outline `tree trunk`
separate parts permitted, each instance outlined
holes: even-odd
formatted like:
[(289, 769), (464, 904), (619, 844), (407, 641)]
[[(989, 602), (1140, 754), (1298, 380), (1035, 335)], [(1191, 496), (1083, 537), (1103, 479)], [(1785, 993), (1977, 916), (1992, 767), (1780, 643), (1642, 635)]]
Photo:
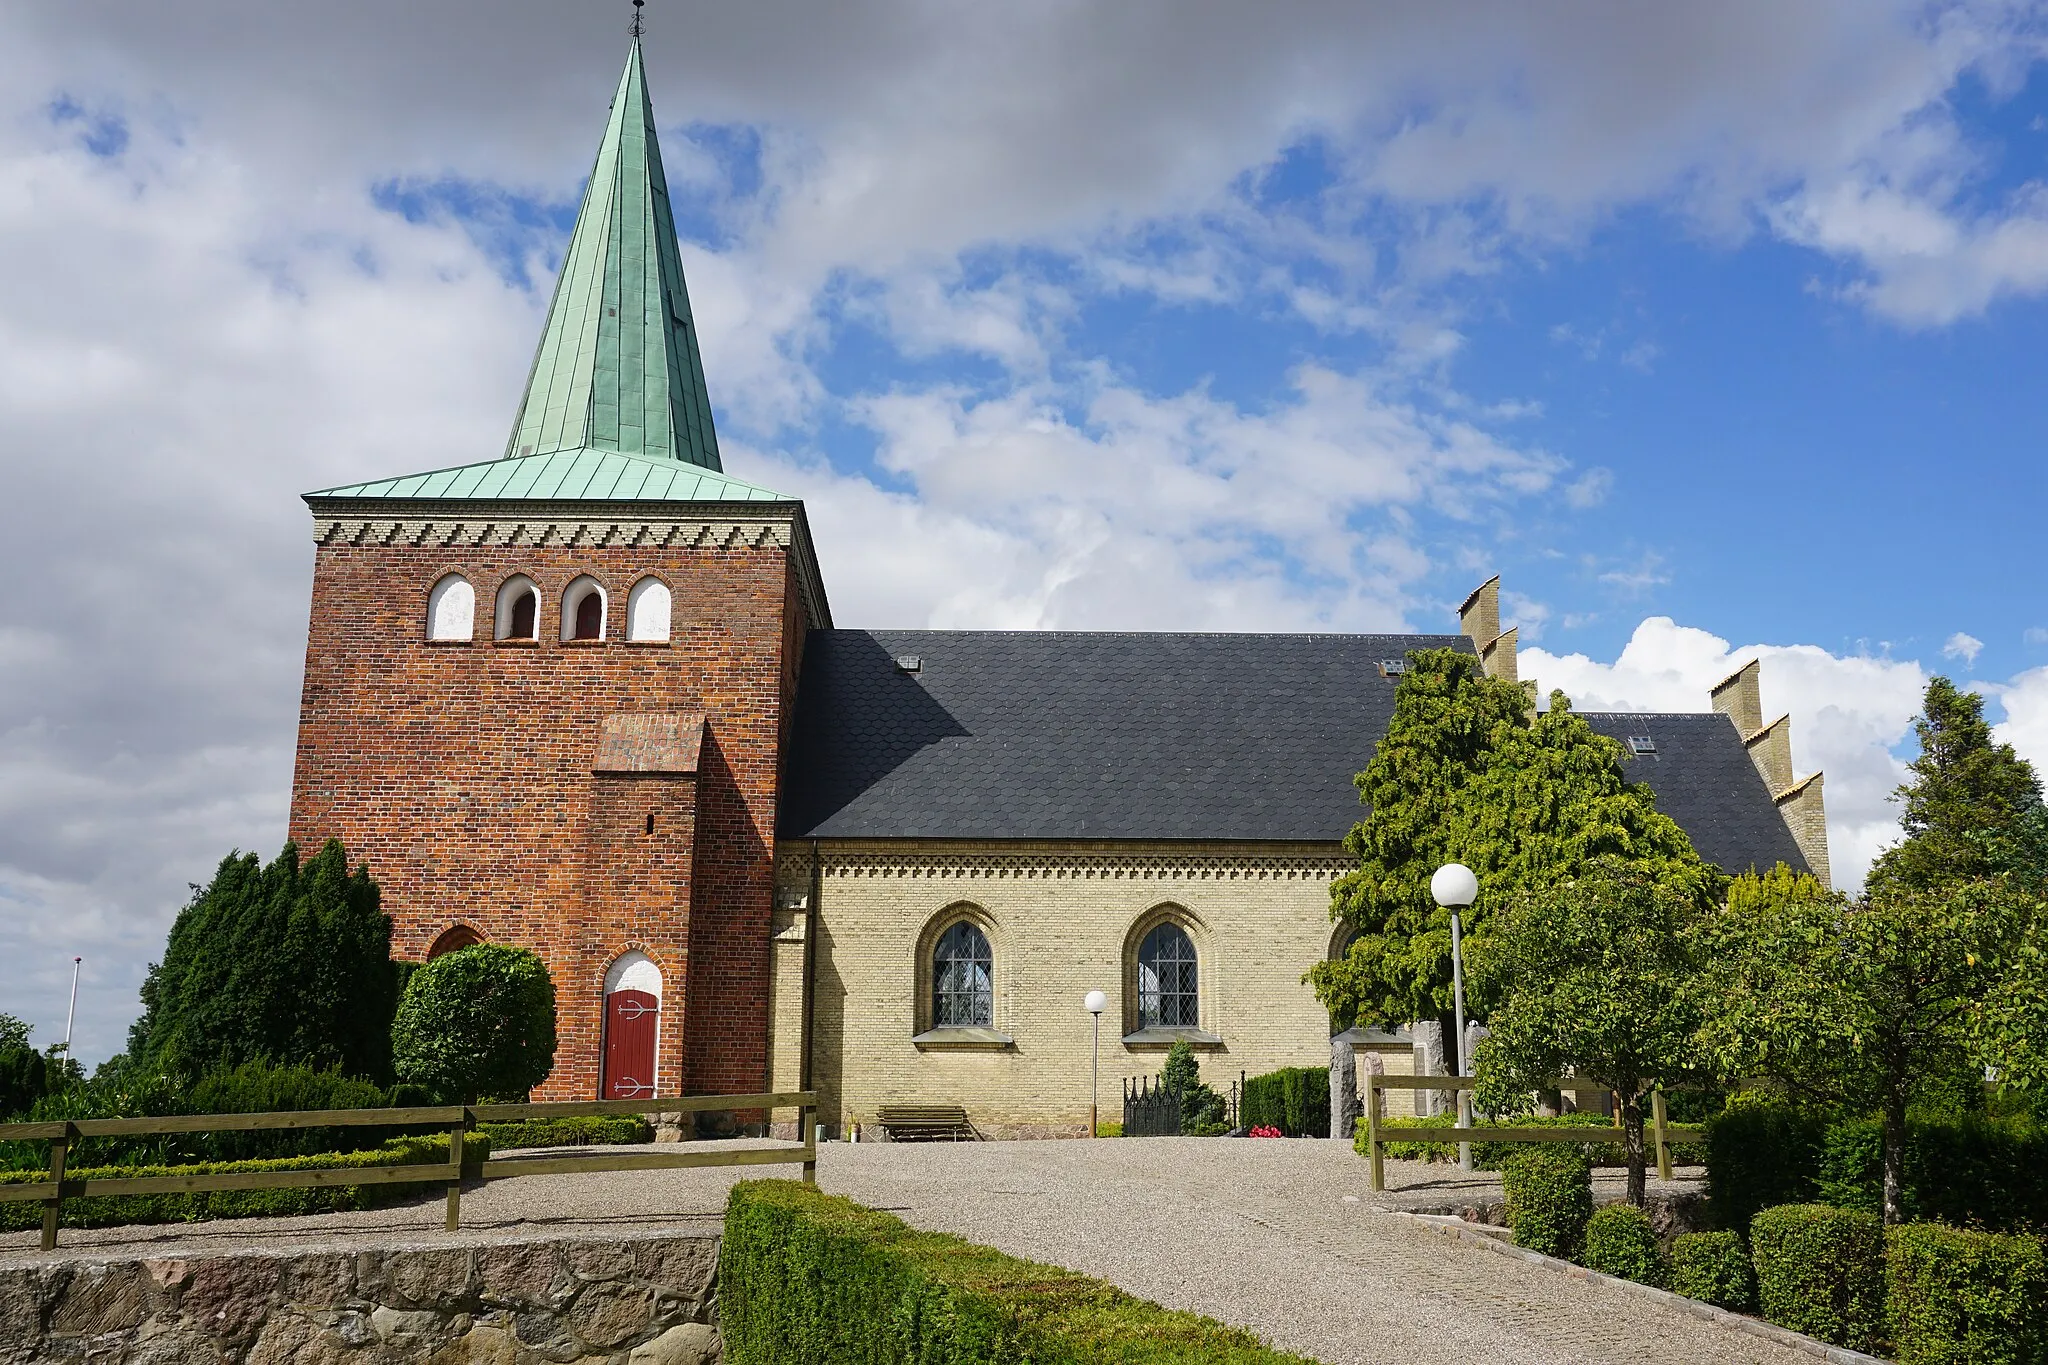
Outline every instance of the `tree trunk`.
[(1646, 1186), (1645, 1129), (1641, 1095), (1639, 1091), (1631, 1091), (1622, 1097), (1620, 1114), (1624, 1139), (1624, 1150), (1627, 1169), (1627, 1200), (1640, 1209), (1645, 1204)]
[(1882, 1109), (1882, 1135), (1883, 1141), (1882, 1164), (1883, 1220), (1887, 1227), (1905, 1222), (1903, 1206), (1903, 1160), (1906, 1137), (1905, 1103), (1901, 1096), (1887, 1097)]

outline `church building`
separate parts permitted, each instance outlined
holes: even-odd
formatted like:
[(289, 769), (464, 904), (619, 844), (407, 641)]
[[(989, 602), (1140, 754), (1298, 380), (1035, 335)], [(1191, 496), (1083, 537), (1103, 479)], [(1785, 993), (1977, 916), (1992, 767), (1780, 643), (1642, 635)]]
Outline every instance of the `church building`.
[[(1100, 989), (1102, 1093), (1110, 1113), (1121, 1080), (1155, 1073), (1174, 1040), (1193, 1043), (1211, 1080), (1328, 1060), (1330, 1021), (1301, 976), (1342, 945), (1329, 915), (1329, 884), (1348, 864), (1340, 841), (1362, 814), (1353, 782), (1385, 730), (1407, 652), (1448, 646), (1474, 652), (1491, 675), (1516, 679), (1515, 630), (1499, 630), (1498, 579), (1471, 594), (1454, 635), (898, 631), (836, 628), (802, 502), (723, 472), (637, 37), (614, 100), (511, 436), (501, 454), (307, 494), (317, 547), (290, 832), (306, 848), (336, 836), (381, 882), (399, 956), (421, 959), (484, 940), (533, 948), (557, 987), (560, 1049), (541, 1099), (816, 1090), (827, 1128), (872, 1122), (887, 1104), (958, 1104), (984, 1136), (1085, 1133), (1095, 1024), (1081, 1000)], [(1754, 662), (1718, 686), (1702, 713), (1590, 715), (1708, 860), (1731, 872), (1783, 863), (1828, 875), (1820, 775), (1794, 780), (1787, 720), (1764, 723)]]

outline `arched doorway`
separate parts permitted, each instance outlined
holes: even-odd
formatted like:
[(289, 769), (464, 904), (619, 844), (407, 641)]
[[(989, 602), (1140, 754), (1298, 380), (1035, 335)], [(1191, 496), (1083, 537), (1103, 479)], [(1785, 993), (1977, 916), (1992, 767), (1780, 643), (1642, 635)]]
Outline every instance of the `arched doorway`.
[(607, 971), (605, 981), (603, 1063), (600, 1095), (606, 1099), (637, 1099), (658, 1094), (658, 1045), (662, 979), (659, 969), (645, 953), (633, 952), (621, 956)]

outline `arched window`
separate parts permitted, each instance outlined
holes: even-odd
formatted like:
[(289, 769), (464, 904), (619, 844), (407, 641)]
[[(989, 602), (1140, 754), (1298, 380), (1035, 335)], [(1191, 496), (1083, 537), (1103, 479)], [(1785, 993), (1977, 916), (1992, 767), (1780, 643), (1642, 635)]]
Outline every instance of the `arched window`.
[(532, 581), (523, 575), (516, 575), (501, 586), (497, 596), (495, 638), (502, 640), (534, 640), (538, 638), (538, 592)]
[(576, 578), (565, 591), (563, 601), (561, 638), (565, 641), (596, 641), (605, 639), (606, 609), (606, 595), (597, 580), (586, 575)]
[(444, 931), (428, 949), (427, 959), (432, 960), (447, 953), (479, 944), (484, 941), (481, 935), (468, 925), (457, 924)]
[(459, 574), (451, 573), (439, 580), (430, 591), (428, 606), (428, 639), (435, 641), (470, 641), (474, 635), (475, 592), (468, 580)]
[(1180, 925), (1165, 921), (1152, 928), (1143, 939), (1138, 955), (1139, 1027), (1198, 1027), (1198, 965), (1193, 941)]
[(671, 594), (667, 585), (657, 578), (647, 577), (636, 583), (630, 591), (627, 609), (629, 641), (646, 642), (667, 642), (671, 635)]
[(949, 927), (940, 938), (933, 952), (932, 973), (933, 992), (932, 1027), (993, 1027), (994, 999), (992, 979), (992, 952), (986, 935), (974, 924), (964, 920)]

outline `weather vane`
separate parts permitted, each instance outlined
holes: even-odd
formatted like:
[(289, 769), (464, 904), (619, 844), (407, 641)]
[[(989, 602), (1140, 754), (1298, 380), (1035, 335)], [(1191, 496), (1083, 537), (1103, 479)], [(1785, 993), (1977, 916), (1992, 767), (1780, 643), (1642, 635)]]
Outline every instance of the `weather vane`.
[(630, 32), (631, 36), (637, 39), (643, 35), (643, 22), (642, 11), (646, 0), (632, 0), (634, 11)]

